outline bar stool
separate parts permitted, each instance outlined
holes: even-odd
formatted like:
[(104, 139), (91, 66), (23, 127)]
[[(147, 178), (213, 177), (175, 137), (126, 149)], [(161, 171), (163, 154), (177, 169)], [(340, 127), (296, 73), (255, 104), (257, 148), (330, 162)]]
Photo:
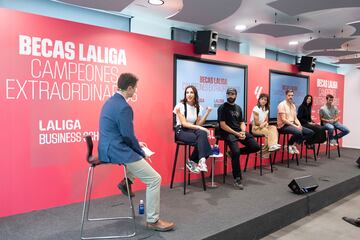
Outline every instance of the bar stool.
[[(326, 142), (326, 152), (325, 152), (328, 158), (330, 158), (330, 137), (328, 131), (326, 130), (327, 137)], [(339, 158), (341, 157), (340, 152), (340, 148), (338, 139), (336, 139), (337, 145), (338, 156)], [(317, 151), (317, 155), (319, 155), (320, 144), (319, 143)], [(338, 132), (336, 128), (334, 130), (336, 136), (338, 133)], [(323, 122), (321, 122), (322, 127), (323, 126)]]
[[(252, 131), (252, 124), (249, 125), (249, 130), (251, 134), (255, 137), (260, 147), (260, 151), (255, 153), (255, 161), (254, 168), (256, 171), (256, 167), (258, 154), (260, 155), (260, 176), (262, 176), (262, 171), (263, 163), (262, 165), (263, 155), (262, 147), (263, 143), (263, 138), (266, 136), (262, 134), (254, 134)], [(272, 152), (269, 152), (269, 157), (271, 172), (273, 172), (272, 159)], [(246, 163), (245, 162), (244, 172), (246, 172), (249, 156), (249, 154), (247, 154)]]
[[(179, 147), (182, 146), (184, 147), (184, 178), (183, 187), (184, 195), (186, 195), (186, 173), (187, 169), (186, 165), (186, 161), (190, 155), (191, 147), (196, 145), (194, 144), (188, 144), (184, 142), (176, 140), (175, 141), (176, 145), (176, 149), (173, 167), (172, 172), (171, 182), (170, 187), (172, 190), (173, 186), (174, 179), (176, 167), (178, 154), (179, 150)], [(204, 172), (201, 172), (203, 187), (204, 191), (206, 191), (206, 187), (205, 180)], [(190, 171), (188, 171), (188, 183), (190, 186)]]
[[(314, 146), (310, 149), (313, 151), (314, 161), (317, 161), (317, 156), (315, 146), (315, 144), (312, 145)], [(306, 148), (305, 153), (305, 159), (307, 163), (308, 157), (308, 149), (306, 145), (305, 150)], [(300, 159), (302, 159), (303, 147), (304, 143), (301, 143), (300, 155)]]
[[(326, 149), (326, 153), (328, 157), (329, 159), (330, 157), (330, 137), (328, 133), (328, 131), (326, 131), (327, 133), (327, 138)], [(338, 139), (336, 139), (337, 145), (338, 158), (339, 157), (341, 157), (340, 152), (340, 148)], [(335, 129), (335, 135), (339, 134), (338, 133), (337, 129)]]
[[(89, 214), (93, 179), (95, 167), (107, 164), (102, 162), (95, 156), (93, 156), (93, 144), (92, 137), (88, 134), (85, 138), (87, 146), (87, 155), (86, 160), (90, 165), (88, 171), (87, 181), (85, 193), (83, 209), (82, 213), (81, 230), (81, 239), (85, 240), (92, 239), (107, 239), (126, 238), (135, 236), (136, 232), (135, 214), (132, 199), (130, 193), (128, 197), (129, 202), (131, 211), (131, 216), (106, 217), (100, 218), (89, 218)], [(131, 219), (133, 223), (133, 227), (134, 229), (132, 233), (121, 235), (95, 236), (89, 236), (85, 237), (83, 231), (85, 221), (100, 221), (115, 220), (119, 219)], [(124, 169), (125, 179), (127, 179), (126, 172), (126, 165), (123, 165)], [(126, 180), (127, 191), (129, 192), (129, 184)]]
[[(288, 146), (289, 138), (290, 134), (279, 131), (279, 138), (280, 140), (282, 134), (283, 136), (282, 153), (282, 164), (284, 160), (285, 145), (286, 143), (287, 153), (287, 165), (288, 169), (290, 167), (289, 162), (290, 160), (289, 145)], [(294, 159), (294, 155), (296, 155), (296, 162), (298, 167), (299, 165), (298, 154), (292, 154), (292, 160)]]

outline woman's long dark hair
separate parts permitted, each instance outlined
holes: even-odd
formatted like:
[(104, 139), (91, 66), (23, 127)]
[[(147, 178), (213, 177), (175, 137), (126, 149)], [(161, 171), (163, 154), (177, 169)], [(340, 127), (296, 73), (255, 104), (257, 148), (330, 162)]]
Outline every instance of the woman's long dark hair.
[[(313, 98), (312, 95), (306, 95), (304, 98), (304, 99), (301, 105), (304, 107), (305, 107), (311, 110), (313, 102)], [(311, 101), (309, 105), (307, 103), (307, 98), (310, 97), (311, 97)]]
[(199, 99), (198, 92), (195, 86), (191, 85), (190, 85), (186, 87), (184, 93), (184, 98), (180, 101), (185, 104), (187, 103), (186, 94), (187, 89), (190, 88), (193, 90), (195, 96), (194, 97), (194, 107), (196, 107), (199, 111), (200, 106), (199, 103)]
[(269, 104), (270, 106), (269, 99), (269, 95), (265, 93), (261, 93), (258, 99), (257, 104), (258, 107), (261, 108), (260, 101), (261, 98), (265, 98), (267, 99), (267, 103), (265, 105), (265, 110), (269, 110)]

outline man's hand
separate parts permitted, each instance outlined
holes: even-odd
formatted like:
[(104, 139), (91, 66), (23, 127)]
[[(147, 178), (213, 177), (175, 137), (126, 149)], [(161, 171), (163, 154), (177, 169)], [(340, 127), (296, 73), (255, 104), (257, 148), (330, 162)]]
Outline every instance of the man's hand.
[(295, 125), (297, 124), (293, 125), (301, 131), (302, 130), (302, 126), (300, 125)]
[(242, 131), (238, 133), (238, 136), (240, 140), (244, 140), (246, 137), (245, 132)]

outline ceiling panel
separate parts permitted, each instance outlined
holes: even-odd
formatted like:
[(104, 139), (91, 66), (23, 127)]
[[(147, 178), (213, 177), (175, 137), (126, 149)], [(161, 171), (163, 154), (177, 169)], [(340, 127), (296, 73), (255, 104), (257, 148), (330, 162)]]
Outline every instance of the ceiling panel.
[(100, 1), (88, 0), (62, 0), (59, 2), (63, 2), (66, 3), (80, 6), (85, 7), (103, 10), (110, 11), (121, 11), (134, 1), (135, 0), (104, 0)]
[(274, 8), (291, 16), (293, 16), (316, 11), (329, 9), (346, 8), (356, 7), (360, 7), (360, 0), (300, 0), (302, 1), (296, 0), (279, 0), (266, 4)]
[(242, 32), (245, 33), (253, 33), (269, 35), (275, 37), (280, 37), (289, 36), (308, 33), (312, 33), (313, 31), (309, 29), (297, 26), (280, 24), (264, 23), (263, 24), (259, 24), (244, 31)]
[(347, 59), (342, 59), (338, 60), (338, 62), (333, 63), (335, 64), (356, 64), (360, 63), (360, 58), (349, 58)]
[(307, 42), (303, 45), (303, 50), (308, 51), (318, 50), (329, 49), (340, 49), (341, 47), (344, 43), (354, 39), (355, 38), (316, 38), (318, 39), (314, 39)]
[(242, 0), (195, 0), (197, 1), (191, 0), (183, 0), (183, 7), (181, 11), (169, 19), (186, 22), (198, 24), (206, 26), (220, 21), (226, 18), (231, 15), (240, 7)]
[(309, 56), (327, 56), (340, 57), (355, 54), (360, 53), (359, 51), (339, 51), (332, 50), (328, 51), (324, 50), (325, 51), (316, 51), (306, 55)]
[(357, 30), (350, 36), (353, 36), (360, 35), (360, 21), (351, 23), (347, 24), (355, 28)]

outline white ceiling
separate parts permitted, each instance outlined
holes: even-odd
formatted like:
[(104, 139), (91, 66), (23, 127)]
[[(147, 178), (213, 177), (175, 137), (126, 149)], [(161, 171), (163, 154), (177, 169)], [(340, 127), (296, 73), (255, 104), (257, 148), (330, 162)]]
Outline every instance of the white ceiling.
[[(62, 0), (65, 2), (87, 7), (93, 7), (104, 10), (113, 10), (125, 14), (130, 15), (135, 18), (139, 17), (143, 18), (147, 16), (157, 20), (161, 23), (161, 21), (168, 22), (177, 27), (181, 26), (187, 30), (207, 29), (219, 32), (220, 36), (236, 41), (259, 45), (275, 50), (283, 51), (298, 55), (312, 53), (303, 49), (303, 45), (307, 42), (319, 38), (337, 38), (354, 37), (355, 39), (345, 43), (341, 47), (343, 50), (360, 51), (360, 36), (350, 36), (356, 32), (356, 26), (360, 26), (360, 24), (347, 24), (360, 21), (360, 7), (348, 7), (351, 6), (360, 6), (360, 0), (251, 0), (164, 0), (166, 4), (159, 6), (152, 6), (145, 0), (99, 0), (95, 2), (94, 0)], [(247, 31), (251, 28), (259, 24), (276, 24), (280, 24), (291, 25), (312, 30), (314, 33), (308, 33), (282, 37), (273, 37), (268, 35), (253, 33), (244, 33), (234, 29), (236, 25), (242, 24), (247, 26)], [(268, 5), (268, 3), (279, 9), (290, 11), (294, 14), (299, 13), (298, 15), (292, 16), (278, 10)], [(302, 13), (296, 10), (303, 5), (303, 10), (313, 12)], [(290, 46), (288, 41), (299, 41), (298, 45)], [(333, 57), (329, 62), (336, 62), (339, 58)], [(340, 58), (352, 58), (357, 57), (357, 55), (341, 57)], [(316, 4), (313, 7), (308, 5), (312, 3)], [(207, 25), (203, 25), (198, 23), (210, 23)], [(116, 5), (117, 1), (124, 3)], [(329, 8), (322, 10), (315, 10), (322, 8)], [(173, 19), (181, 19), (182, 21), (178, 21)]]

